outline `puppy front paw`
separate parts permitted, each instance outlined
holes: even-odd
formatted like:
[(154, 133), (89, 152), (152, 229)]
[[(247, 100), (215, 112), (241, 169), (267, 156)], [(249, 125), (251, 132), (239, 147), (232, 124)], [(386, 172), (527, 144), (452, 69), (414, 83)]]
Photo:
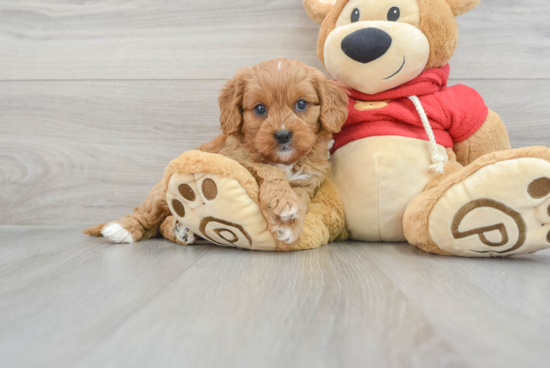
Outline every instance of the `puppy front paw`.
[(300, 226), (294, 226), (287, 224), (279, 224), (281, 225), (276, 225), (272, 227), (272, 231), (277, 239), (284, 242), (289, 245), (297, 242), (301, 238), (302, 232)]
[(299, 218), (299, 207), (297, 206), (292, 205), (290, 206), (289, 206), (278, 215), (283, 222), (289, 222), (291, 221)]
[(299, 203), (297, 197), (294, 192), (290, 192), (290, 193), (282, 198), (272, 199), (269, 203), (267, 207), (273, 214), (275, 218), (272, 220), (286, 222), (290, 222), (299, 218), (300, 216), (300, 208)]
[(135, 242), (133, 236), (123, 227), (118, 223), (110, 223), (105, 226), (101, 231), (101, 233), (105, 238), (113, 243), (118, 243), (116, 244), (125, 243), (130, 244)]

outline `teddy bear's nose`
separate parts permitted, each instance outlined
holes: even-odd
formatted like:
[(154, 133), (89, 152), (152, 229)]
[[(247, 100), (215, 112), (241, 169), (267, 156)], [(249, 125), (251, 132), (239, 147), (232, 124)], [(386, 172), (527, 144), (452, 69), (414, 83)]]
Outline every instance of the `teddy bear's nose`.
[(363, 28), (350, 34), (343, 39), (341, 45), (342, 50), (347, 56), (356, 61), (362, 63), (368, 63), (377, 59), (384, 55), (390, 47), (392, 43), (392, 39), (390, 35), (381, 29), (375, 28)]

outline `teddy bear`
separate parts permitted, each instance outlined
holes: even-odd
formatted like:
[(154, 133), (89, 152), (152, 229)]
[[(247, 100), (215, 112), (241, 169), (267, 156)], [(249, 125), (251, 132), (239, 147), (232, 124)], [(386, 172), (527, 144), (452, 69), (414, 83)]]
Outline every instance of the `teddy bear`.
[(550, 247), (550, 149), (546, 147), (531, 147), (512, 150), (506, 128), (498, 115), (486, 106), (481, 96), (473, 89), (463, 85), (447, 86), (450, 70), (449, 63), (457, 45), (459, 32), (455, 18), (475, 8), (481, 0), (303, 0), (309, 17), (321, 24), (316, 51), (329, 75), (349, 88), (348, 118), (341, 132), (334, 136), (335, 144), (332, 150), (332, 178), (344, 203), (346, 228), (351, 239), (372, 242), (407, 242), (429, 253), (470, 257), (499, 257), (530, 253)]

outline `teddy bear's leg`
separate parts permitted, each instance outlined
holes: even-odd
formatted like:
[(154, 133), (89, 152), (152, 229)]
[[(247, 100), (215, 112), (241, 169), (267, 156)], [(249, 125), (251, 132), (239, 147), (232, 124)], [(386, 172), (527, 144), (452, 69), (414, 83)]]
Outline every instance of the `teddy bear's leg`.
[(462, 169), (455, 161), (446, 177), (431, 182), (425, 191), (414, 199), (407, 208), (404, 218), (405, 235), (410, 243), (428, 252), (439, 254), (473, 257), (500, 257), (534, 252), (550, 247), (550, 148), (542, 147), (532, 147), (513, 150), (496, 152), (481, 157)]
[(215, 244), (249, 249), (266, 250), (276, 250), (276, 245), (267, 223), (258, 205), (248, 194), (239, 181), (232, 177), (210, 172), (197, 172), (188, 174), (172, 174), (168, 185), (167, 196), (168, 204), (176, 221), (166, 223), (162, 234), (166, 237), (179, 243), (187, 243), (184, 238), (177, 239), (178, 226), (183, 226), (182, 232), (187, 233), (192, 232)]
[(189, 151), (170, 163), (165, 176), (165, 190), (167, 202), (174, 220), (167, 219), (161, 229), (164, 236), (181, 244), (187, 242), (181, 235), (179, 241), (173, 239), (178, 237), (178, 226), (182, 226), (183, 233), (190, 234), (185, 229), (209, 241), (219, 245), (259, 250), (277, 250), (278, 241), (273, 237), (270, 226), (260, 208), (258, 198), (259, 187), (254, 177), (241, 165), (235, 161), (220, 155), (197, 151)]

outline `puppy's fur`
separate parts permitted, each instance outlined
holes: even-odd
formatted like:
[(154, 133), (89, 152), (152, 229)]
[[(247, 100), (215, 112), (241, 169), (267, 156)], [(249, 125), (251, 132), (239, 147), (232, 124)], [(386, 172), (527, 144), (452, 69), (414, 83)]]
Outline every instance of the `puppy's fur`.
[[(344, 89), (334, 81), (330, 81), (318, 70), (297, 61), (278, 59), (240, 70), (222, 89), (219, 99), (221, 114), (220, 122), (223, 133), (210, 142), (202, 145), (198, 149), (202, 151), (224, 155), (237, 161), (250, 171), (260, 184), (259, 203), (268, 214), (277, 238), (289, 244), (297, 242), (302, 234), (304, 218), (314, 194), (330, 173), (330, 165), (327, 159), (329, 143), (333, 133), (339, 132), (347, 117), (347, 95)], [(152, 237), (160, 231), (166, 238), (174, 240), (173, 230), (176, 222), (169, 212), (162, 186), (159, 182), (149, 194), (143, 204), (135, 208), (135, 212), (107, 225), (101, 224), (84, 231), (88, 235), (108, 237), (112, 241), (122, 243), (132, 242)], [(291, 141), (283, 144), (277, 141), (275, 134), (282, 131), (292, 132)], [(296, 107), (299, 100), (307, 101), (307, 108), (302, 112)], [(265, 106), (266, 114), (258, 114), (255, 109), (259, 105)]]

